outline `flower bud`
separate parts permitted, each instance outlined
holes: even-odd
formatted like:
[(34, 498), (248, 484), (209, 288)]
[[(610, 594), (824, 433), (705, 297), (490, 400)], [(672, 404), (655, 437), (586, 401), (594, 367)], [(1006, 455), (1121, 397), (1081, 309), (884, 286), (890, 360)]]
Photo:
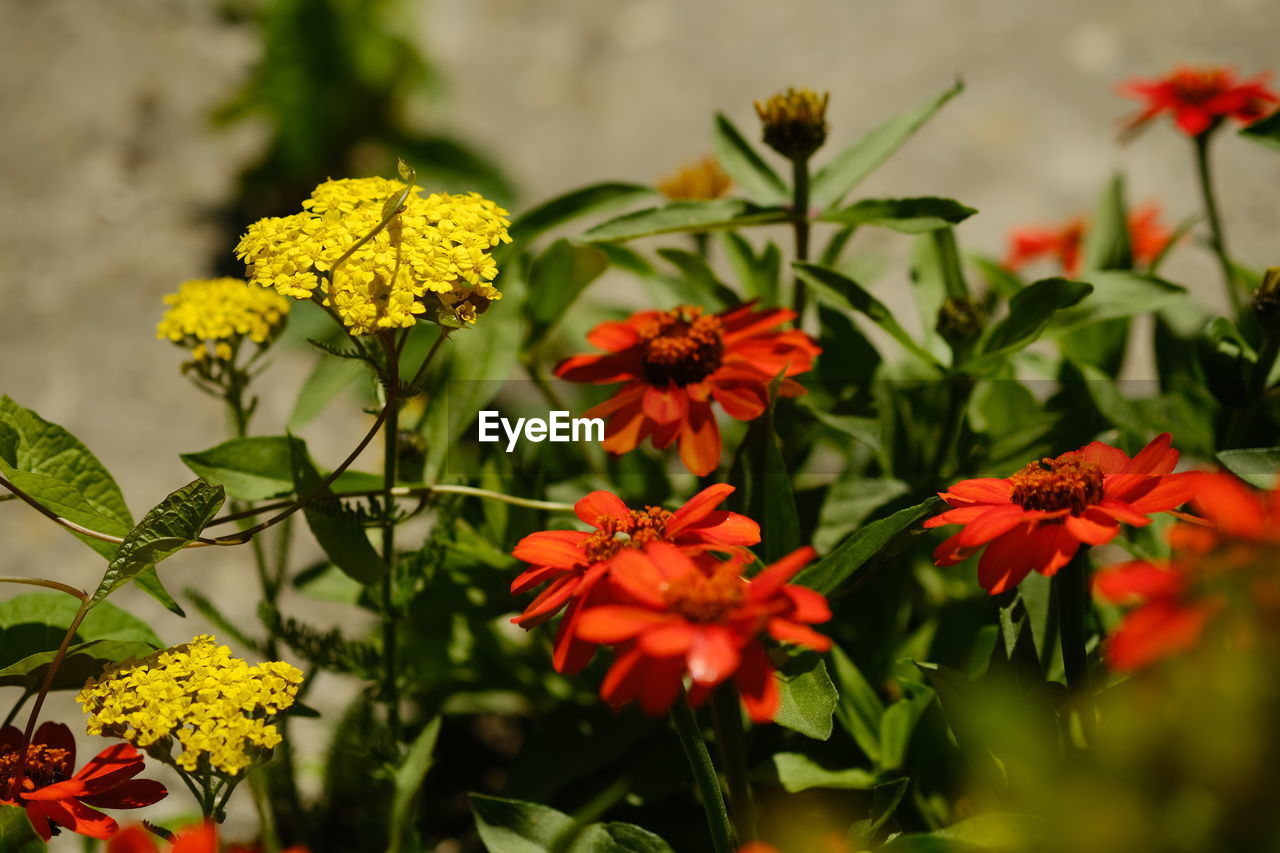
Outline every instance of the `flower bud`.
[(978, 337), (984, 329), (986, 321), (986, 311), (977, 300), (966, 297), (948, 297), (939, 309), (935, 329), (948, 343), (953, 344), (968, 342)]
[(1265, 272), (1262, 283), (1254, 295), (1253, 302), (1253, 308), (1260, 324), (1269, 331), (1280, 331), (1280, 267), (1271, 267)]
[(774, 95), (764, 102), (756, 101), (755, 108), (763, 125), (763, 141), (780, 154), (795, 161), (808, 159), (824, 142), (828, 131), (825, 115), (830, 93), (819, 94), (807, 89), (789, 88), (786, 92)]

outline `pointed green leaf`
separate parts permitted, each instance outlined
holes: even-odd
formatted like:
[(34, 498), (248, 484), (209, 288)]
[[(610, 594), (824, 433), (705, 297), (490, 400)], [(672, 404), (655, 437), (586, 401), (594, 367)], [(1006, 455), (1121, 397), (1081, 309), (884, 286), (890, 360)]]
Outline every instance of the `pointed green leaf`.
[(742, 135), (725, 115), (716, 113), (713, 133), (713, 143), (716, 159), (727, 174), (756, 202), (767, 205), (785, 204), (789, 199), (789, 192), (784, 182)]
[(951, 199), (932, 197), (894, 199), (867, 199), (841, 209), (826, 212), (821, 217), (821, 221), (850, 225), (871, 225), (883, 227), (909, 234), (918, 234), (945, 228), (965, 220), (977, 211)]
[(295, 442), (292, 460), (294, 487), (299, 496), (311, 496), (319, 490), (319, 496), (309, 501), (303, 510), (308, 525), (317, 542), (335, 565), (358, 582), (367, 585), (379, 580), (386, 571), (386, 565), (371, 543), (363, 523), (340, 512), (339, 502), (328, 487), (321, 489), (323, 479), (312, 463), (302, 442)]
[(291, 432), (296, 432), (319, 416), (332, 401), (368, 372), (364, 363), (355, 360), (322, 356), (302, 384), (285, 427)]
[(513, 242), (523, 245), (552, 229), (580, 217), (603, 213), (652, 196), (656, 193), (652, 188), (634, 184), (615, 182), (605, 182), (584, 187), (559, 196), (541, 204), (515, 218), (509, 229)]
[(888, 120), (839, 153), (815, 174), (811, 188), (811, 203), (816, 209), (824, 210), (836, 204), (897, 150), (901, 145), (934, 116), (945, 103), (963, 90), (963, 83), (957, 82), (954, 86), (908, 111)]
[(1022, 349), (1037, 339), (1057, 313), (1084, 300), (1093, 290), (1092, 285), (1060, 278), (1052, 278), (1035, 282), (1017, 293), (1010, 301), (1008, 314), (991, 329), (980, 348), (982, 363), (994, 363), (997, 357)]
[[(52, 690), (79, 690), (87, 679), (98, 676), (109, 663), (148, 655), (156, 649), (148, 643), (125, 640), (94, 640), (70, 646), (60, 665), (51, 687)], [(56, 649), (30, 655), (0, 669), (0, 687), (18, 687), (29, 693), (35, 693), (40, 689), (56, 654)]]
[(1227, 469), (1256, 488), (1272, 490), (1280, 479), (1280, 447), (1224, 450), (1218, 453), (1217, 458)]
[(829, 594), (853, 577), (878, 555), (901, 542), (913, 527), (937, 511), (942, 502), (939, 498), (932, 497), (922, 503), (899, 511), (888, 517), (865, 525), (816, 563), (809, 566), (796, 575), (793, 582), (807, 586), (825, 594)]
[(775, 380), (770, 389), (770, 402), (764, 414), (752, 422), (734, 460), (731, 481), (739, 485), (732, 497), (733, 502), (744, 514), (760, 522), (762, 534), (759, 552), (766, 563), (772, 563), (801, 546), (799, 516), (790, 477), (776, 437), (774, 417), (779, 381)]
[(529, 288), (539, 296), (528, 303), (527, 314), (530, 323), (529, 346), (538, 343), (553, 329), (579, 296), (608, 266), (608, 257), (598, 247), (576, 244), (562, 238), (555, 242), (533, 261), (529, 273)]
[(782, 752), (773, 755), (773, 766), (782, 787), (790, 794), (815, 788), (865, 790), (874, 788), (878, 780), (875, 772), (861, 768), (853, 768), (841, 770), (828, 770), (803, 754)]
[(836, 709), (836, 718), (868, 757), (878, 765), (881, 755), (879, 734), (885, 707), (875, 690), (848, 656), (838, 646), (833, 646), (829, 654), (832, 665), (831, 673), (839, 695), (839, 703)]
[(1280, 112), (1274, 112), (1269, 116), (1244, 128), (1239, 132), (1242, 137), (1280, 151)]
[(589, 230), (582, 235), (582, 240), (594, 242), (619, 242), (641, 237), (680, 232), (699, 232), (781, 222), (788, 220), (788, 211), (777, 207), (761, 207), (742, 200), (722, 199), (707, 201), (676, 201), (662, 207), (652, 208), (624, 215), (608, 221)]
[(292, 460), (300, 439), (288, 436), (256, 436), (233, 439), (203, 452), (181, 454), (180, 458), (192, 471), (210, 483), (223, 486), (231, 498), (246, 501), (261, 501), (293, 494)]
[(125, 537), (91, 600), (91, 606), (99, 603), (116, 589), (133, 579), (140, 571), (169, 557), (197, 538), (212, 519), (225, 500), (223, 488), (198, 479), (174, 492), (149, 512)]
[(430, 770), (441, 724), (441, 718), (437, 715), (427, 725), (414, 741), (401, 765), (395, 773), (395, 790), (392, 801), (388, 853), (398, 853), (402, 850), (412, 813), (412, 808), (427, 774)]
[(677, 267), (687, 282), (692, 285), (698, 296), (697, 302), (705, 307), (721, 310), (735, 307), (742, 304), (741, 298), (731, 289), (718, 279), (705, 258), (694, 252), (670, 248), (663, 248), (658, 250), (659, 255)]
[(1155, 277), (1123, 271), (1099, 271), (1084, 275), (1082, 280), (1093, 288), (1088, 297), (1076, 305), (1062, 309), (1053, 315), (1047, 332), (1057, 335), (1116, 318), (1128, 318), (1149, 313), (1186, 301), (1187, 288)]
[(934, 691), (921, 685), (908, 685), (908, 695), (886, 708), (881, 724), (880, 736), (881, 766), (885, 771), (900, 769), (905, 763), (912, 736), (920, 719), (934, 699)]
[(1123, 177), (1117, 174), (1108, 184), (1097, 204), (1094, 214), (1084, 237), (1082, 249), (1083, 269), (1087, 271), (1133, 269), (1133, 260)]
[(831, 737), (838, 696), (823, 660), (815, 654), (807, 653), (791, 659), (779, 674), (781, 699), (775, 722), (814, 739), (825, 741)]

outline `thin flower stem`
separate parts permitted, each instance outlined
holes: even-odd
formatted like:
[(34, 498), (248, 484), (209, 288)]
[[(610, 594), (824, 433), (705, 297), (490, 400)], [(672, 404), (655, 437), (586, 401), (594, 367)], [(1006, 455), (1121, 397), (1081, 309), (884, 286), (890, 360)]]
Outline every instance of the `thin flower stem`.
[[(397, 743), (400, 738), (399, 696), (398, 685), (398, 629), (395, 611), (394, 582), (396, 554), (395, 545), (395, 530), (396, 520), (392, 512), (398, 459), (399, 369), (399, 354), (391, 339), (381, 336), (387, 355), (386, 397), (385, 411), (389, 412), (384, 429), (383, 510), (385, 517), (382, 525), (384, 573), (381, 586), (381, 611), (383, 646), (382, 652), (384, 668), (383, 699), (387, 708), (388, 725), (393, 738)], [(443, 332), (437, 344), (444, 339)]]
[(711, 712), (722, 764), (728, 782), (730, 810), (738, 844), (745, 844), (757, 840), (756, 818), (754, 801), (749, 780), (745, 735), (743, 727), (740, 698), (737, 688), (731, 684), (724, 684), (714, 690), (711, 696)]
[(1080, 721), (1080, 730), (1086, 746), (1095, 742), (1096, 724), (1086, 646), (1086, 621), (1089, 604), (1088, 591), (1088, 547), (1081, 547), (1074, 558), (1053, 577), (1054, 597), (1057, 605), (1060, 642), (1068, 689), (1073, 694), (1073, 704)]
[[(793, 204), (792, 217), (795, 239), (795, 259), (799, 261), (807, 261), (809, 257), (810, 229), (809, 216), (810, 180), (808, 157), (793, 158)], [(806, 285), (800, 277), (795, 276), (793, 288), (793, 309), (797, 315), (795, 321), (796, 327), (801, 328), (803, 324), (807, 296)]]
[(682, 697), (671, 709), (671, 718), (685, 753), (705, 810), (712, 841), (714, 853), (734, 853), (733, 831), (715, 770), (693, 710), (689, 705), (686, 697)]
[(450, 334), (450, 330), (442, 328), (440, 334), (428, 352), (409, 384), (409, 388), (416, 388), (425, 377), (429, 367), (433, 362), (438, 352)]
[(89, 597), (88, 593), (71, 586), (47, 579), (4, 576), (0, 576), (0, 583), (11, 583), (35, 586), (63, 592), (83, 602)]
[(1198, 181), (1210, 230), (1210, 245), (1220, 265), (1228, 298), (1234, 314), (1239, 314), (1242, 306), (1241, 297), (1235, 269), (1230, 259), (1225, 243), (1224, 233), (1213, 187), (1209, 154), (1209, 145), (1212, 135), (1211, 131), (1196, 136), (1194, 142)]

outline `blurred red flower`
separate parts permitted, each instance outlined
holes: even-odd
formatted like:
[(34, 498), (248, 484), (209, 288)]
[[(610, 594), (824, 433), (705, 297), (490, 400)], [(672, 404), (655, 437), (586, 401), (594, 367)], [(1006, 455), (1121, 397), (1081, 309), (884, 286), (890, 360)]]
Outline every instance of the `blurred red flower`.
[(804, 547), (765, 568), (750, 580), (741, 575), (747, 558), (696, 562), (671, 544), (656, 542), (643, 549), (619, 552), (608, 580), (616, 603), (589, 607), (579, 616), (577, 635), (590, 642), (617, 646), (617, 656), (602, 685), (601, 696), (616, 708), (636, 699), (647, 714), (665, 713), (679, 697), (687, 673), (691, 680), (690, 703), (700, 705), (714, 688), (732, 678), (753, 721), (770, 722), (776, 715), (780, 698), (773, 667), (760, 635), (819, 651), (830, 648), (830, 640), (807, 626), (829, 620), (832, 614), (822, 594), (787, 582), (815, 555), (812, 548)]
[[(1105, 657), (1110, 667), (1118, 671), (1136, 670), (1194, 647), (1209, 620), (1224, 607), (1226, 599), (1214, 586), (1224, 572), (1275, 564), (1275, 550), (1280, 544), (1280, 489), (1257, 493), (1229, 474), (1189, 474), (1194, 493), (1191, 503), (1211, 524), (1179, 524), (1169, 532), (1175, 556), (1169, 562), (1131, 561), (1111, 567), (1096, 575), (1093, 589), (1098, 596), (1114, 603), (1139, 605), (1128, 612), (1105, 646)], [(1254, 587), (1255, 597), (1265, 604), (1276, 605), (1280, 590), (1275, 589), (1275, 578), (1267, 578), (1269, 588)], [(1260, 551), (1264, 546), (1273, 549), (1270, 559), (1262, 558)]]
[[(627, 383), (608, 400), (587, 411), (584, 416), (607, 418), (604, 448), (615, 455), (629, 452), (648, 437), (656, 448), (666, 448), (678, 440), (681, 459), (690, 471), (702, 477), (715, 470), (721, 458), (721, 439), (711, 403), (715, 401), (733, 418), (749, 422), (766, 412), (770, 384), (781, 372), (788, 378), (808, 371), (821, 350), (810, 336), (800, 330), (778, 331), (778, 327), (794, 319), (794, 313), (784, 309), (756, 310), (753, 303), (714, 316), (695, 306), (682, 306), (670, 311), (648, 311), (635, 314), (623, 322), (606, 322), (593, 329), (587, 340), (607, 353), (577, 355), (560, 362), (555, 375), (570, 381), (600, 384)], [(804, 388), (790, 378), (782, 380), (780, 394), (791, 397), (805, 394)]]
[[(219, 853), (218, 834), (216, 825), (210, 821), (175, 834), (169, 847), (164, 848), (164, 853)], [(121, 830), (108, 841), (106, 853), (162, 853), (154, 835), (141, 826), (135, 824)], [(266, 849), (259, 845), (232, 845), (226, 848), (225, 853), (262, 853)], [(307, 847), (295, 846), (286, 849), (281, 853), (308, 853)]]
[(0, 729), (0, 802), (23, 806), (34, 829), (47, 842), (60, 826), (91, 838), (106, 839), (118, 830), (117, 822), (97, 808), (121, 809), (145, 807), (159, 801), (167, 795), (165, 787), (157, 781), (132, 778), (145, 769), (143, 758), (131, 744), (121, 743), (107, 747), (75, 774), (76, 744), (69, 727), (59, 723), (47, 722), (38, 727), (28, 747), (21, 791), (13, 790), (24, 734), (13, 725)]
[(1014, 587), (1033, 570), (1050, 577), (1071, 560), (1081, 544), (1102, 545), (1118, 535), (1120, 522), (1145, 527), (1151, 514), (1174, 509), (1189, 500), (1194, 488), (1188, 474), (1172, 474), (1179, 458), (1168, 433), (1156, 437), (1134, 459), (1118, 449), (1096, 441), (1081, 449), (1032, 463), (1010, 478), (984, 478), (961, 481), (940, 495), (951, 508), (925, 522), (925, 528), (958, 523), (965, 527), (947, 539), (933, 552), (937, 566), (953, 565), (986, 548), (979, 563), (979, 583), (994, 596)]
[(555, 644), (554, 665), (559, 672), (579, 672), (589, 661), (596, 646), (575, 636), (574, 625), (583, 607), (590, 602), (603, 602), (605, 591), (598, 586), (619, 553), (658, 541), (670, 543), (689, 556), (700, 557), (715, 550), (729, 555), (760, 542), (759, 524), (740, 514), (718, 508), (735, 488), (721, 483), (702, 490), (673, 513), (654, 506), (632, 511), (617, 495), (604, 491), (592, 492), (574, 505), (578, 518), (595, 529), (591, 533), (571, 530), (539, 531), (522, 538), (512, 553), (516, 558), (533, 565), (512, 582), (512, 594), (520, 594), (545, 583), (545, 588), (514, 622), (528, 630), (547, 621), (568, 604), (568, 610), (559, 627)]
[[(1080, 271), (1082, 246), (1088, 225), (1083, 217), (1077, 217), (1059, 226), (1031, 226), (1014, 229), (1010, 234), (1008, 250), (1002, 264), (1006, 269), (1017, 271), (1040, 259), (1057, 260), (1066, 276), (1076, 276)], [(1158, 204), (1148, 203), (1130, 211), (1128, 217), (1129, 240), (1135, 266), (1144, 267), (1150, 265), (1165, 249), (1173, 235), (1171, 230), (1159, 221), (1161, 210)]]
[(1177, 127), (1189, 136), (1199, 136), (1213, 129), (1224, 119), (1231, 118), (1242, 124), (1249, 124), (1269, 114), (1280, 99), (1267, 85), (1270, 75), (1263, 73), (1246, 80), (1239, 80), (1234, 69), (1228, 67), (1216, 68), (1180, 67), (1158, 79), (1134, 79), (1121, 84), (1120, 93), (1143, 102), (1143, 110), (1126, 122), (1126, 130), (1138, 128), (1164, 113), (1170, 113)]

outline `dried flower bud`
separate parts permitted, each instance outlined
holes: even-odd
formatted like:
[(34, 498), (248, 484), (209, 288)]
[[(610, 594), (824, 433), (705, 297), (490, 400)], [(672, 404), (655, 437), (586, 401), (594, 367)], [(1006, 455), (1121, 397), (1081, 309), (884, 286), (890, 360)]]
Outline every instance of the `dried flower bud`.
[(1280, 328), (1280, 267), (1271, 267), (1265, 272), (1262, 283), (1254, 295), (1253, 308), (1258, 319), (1264, 328), (1275, 330)]
[(774, 95), (764, 102), (756, 101), (755, 108), (763, 124), (763, 139), (766, 144), (784, 156), (794, 160), (804, 160), (811, 156), (825, 141), (828, 130), (825, 115), (830, 93), (819, 95), (811, 90), (788, 88), (787, 92)]
[(984, 329), (986, 321), (986, 311), (978, 301), (967, 297), (948, 297), (939, 309), (935, 329), (945, 340), (952, 344), (966, 342), (977, 338)]

